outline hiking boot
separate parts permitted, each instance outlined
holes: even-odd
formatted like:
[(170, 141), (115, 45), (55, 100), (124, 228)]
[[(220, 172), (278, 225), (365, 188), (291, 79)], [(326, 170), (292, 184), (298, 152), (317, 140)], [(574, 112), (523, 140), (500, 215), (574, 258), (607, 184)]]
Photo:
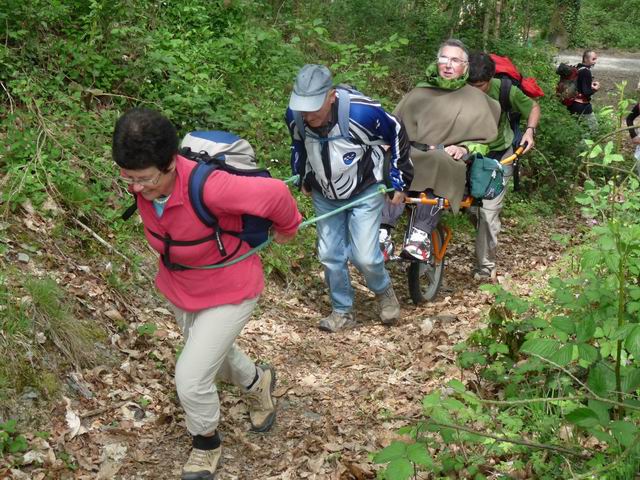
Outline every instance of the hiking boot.
[(402, 257), (423, 262), (427, 262), (430, 257), (431, 242), (429, 233), (413, 227), (410, 233), (402, 251)]
[(275, 390), (276, 376), (274, 368), (269, 365), (260, 365), (255, 367), (260, 370), (258, 381), (246, 393), (248, 403), (251, 426), (251, 431), (256, 432), (265, 432), (271, 429), (275, 421), (276, 413), (275, 401), (273, 397), (273, 391)]
[(495, 268), (488, 270), (484, 269), (475, 271), (473, 276), (474, 280), (479, 281), (491, 282), (492, 281), (496, 279), (496, 269)]
[(352, 313), (341, 313), (332, 311), (332, 313), (326, 317), (322, 318), (319, 323), (319, 329), (330, 332), (337, 332), (337, 331), (354, 327), (357, 323), (354, 318)]
[(385, 228), (381, 228), (379, 231), (379, 246), (381, 251), (383, 255), (384, 261), (386, 262), (393, 256), (394, 250), (394, 245), (391, 238), (390, 232)]
[(188, 459), (183, 468), (181, 478), (183, 480), (213, 480), (215, 471), (219, 462), (221, 455), (221, 447), (211, 450), (204, 450), (193, 448)]
[(377, 296), (380, 309), (380, 318), (383, 324), (388, 325), (393, 325), (397, 320), (400, 314), (400, 306), (392, 286), (390, 285), (385, 291)]

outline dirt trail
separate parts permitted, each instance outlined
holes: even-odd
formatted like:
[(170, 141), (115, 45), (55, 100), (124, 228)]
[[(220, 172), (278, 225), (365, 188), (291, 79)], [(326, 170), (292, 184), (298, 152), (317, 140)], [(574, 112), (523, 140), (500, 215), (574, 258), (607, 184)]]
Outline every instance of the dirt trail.
[[(223, 418), (220, 430), (223, 436), (223, 460), (217, 480), (373, 479), (375, 470), (367, 455), (387, 445), (405, 421), (393, 418), (419, 416), (422, 396), (445, 385), (448, 379), (459, 376), (452, 347), (480, 326), (491, 301), (488, 295), (479, 291), (479, 284), (470, 278), (474, 244), (467, 235), (457, 233), (449, 250), (443, 290), (436, 302), (415, 308), (408, 297), (403, 269), (399, 264), (391, 269), (398, 295), (403, 306), (403, 321), (389, 329), (377, 321), (375, 299), (357, 283), (356, 307), (361, 325), (355, 329), (330, 335), (316, 329), (318, 318), (328, 311), (328, 301), (319, 271), (302, 274), (288, 286), (280, 286), (271, 281), (262, 299), (258, 313), (243, 333), (240, 343), (252, 357), (274, 364), (278, 374), (278, 420), (271, 433), (259, 435), (248, 433), (247, 412), (238, 391), (222, 388)], [(126, 332), (113, 333), (111, 342), (120, 352), (114, 367), (85, 370), (79, 382), (92, 393), (92, 398), (74, 398), (68, 407), (61, 405), (51, 413), (51, 443), (73, 455), (79, 468), (72, 473), (61, 467), (29, 467), (23, 477), (18, 471), (13, 478), (69, 478), (164, 479), (177, 478), (190, 448), (181, 409), (176, 402), (172, 374), (180, 337), (168, 311), (161, 308), (156, 298), (148, 293), (135, 298), (126, 321), (154, 321), (159, 327), (152, 337), (138, 335), (135, 322)], [(526, 294), (543, 282), (548, 270), (561, 253), (561, 247), (548, 239), (554, 232), (570, 233), (573, 227), (567, 219), (545, 220), (537, 225), (521, 226), (515, 218), (505, 218), (498, 279), (511, 290)], [(69, 413), (78, 414), (85, 432), (70, 438)]]

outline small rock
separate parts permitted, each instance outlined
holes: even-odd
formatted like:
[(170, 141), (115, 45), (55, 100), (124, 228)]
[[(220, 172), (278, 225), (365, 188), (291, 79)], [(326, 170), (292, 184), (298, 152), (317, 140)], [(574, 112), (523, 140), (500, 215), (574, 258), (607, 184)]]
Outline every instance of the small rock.
[(11, 478), (17, 480), (29, 480), (33, 477), (17, 469), (12, 469), (10, 470), (11, 476)]
[(35, 210), (30, 200), (25, 200), (21, 205), (26, 212), (32, 215), (35, 214)]
[(57, 204), (51, 197), (47, 197), (46, 201), (43, 203), (42, 208), (43, 210), (52, 212), (52, 213), (56, 214), (60, 212), (60, 209)]
[(457, 318), (455, 315), (445, 314), (440, 314), (442, 315), (437, 315), (435, 319), (436, 320), (441, 323), (444, 324), (455, 322)]
[(323, 416), (319, 414), (308, 410), (302, 413), (302, 417), (303, 416), (313, 421), (318, 421), (322, 420)]
[(422, 322), (421, 327), (422, 334), (426, 336), (430, 334), (432, 332), (433, 328), (433, 323), (431, 319), (427, 318)]
[(25, 401), (32, 401), (38, 399), (39, 395), (38, 391), (33, 388), (29, 387), (28, 387), (21, 396), (20, 398)]
[(105, 311), (104, 314), (110, 319), (115, 322), (124, 322), (124, 318), (120, 313), (120, 312), (114, 309), (110, 309), (112, 310)]
[(24, 253), (19, 253), (18, 256), (18, 261), (24, 263), (29, 263), (30, 259), (29, 255), (28, 255)]
[(93, 394), (90, 387), (84, 379), (81, 373), (77, 372), (71, 372), (68, 376), (67, 381), (71, 388), (82, 396), (87, 399), (93, 399)]

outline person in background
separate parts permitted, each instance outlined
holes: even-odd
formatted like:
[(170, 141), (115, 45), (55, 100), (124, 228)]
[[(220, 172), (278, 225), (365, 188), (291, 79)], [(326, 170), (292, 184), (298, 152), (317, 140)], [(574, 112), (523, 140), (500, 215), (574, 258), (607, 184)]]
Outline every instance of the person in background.
[(576, 86), (577, 90), (577, 94), (572, 104), (567, 107), (570, 112), (585, 121), (591, 131), (597, 130), (598, 125), (597, 119), (592, 109), (591, 98), (600, 88), (600, 82), (594, 81), (591, 70), (596, 64), (598, 57), (595, 51), (591, 50), (584, 50), (582, 57), (582, 63), (577, 64), (578, 74)]
[(400, 307), (376, 240), (382, 207), (385, 201), (384, 195), (376, 194), (385, 179), (385, 155), (388, 155), (388, 177), (394, 189), (392, 202), (396, 204), (402, 202), (413, 175), (405, 129), (398, 119), (384, 110), (379, 103), (353, 90), (334, 87), (332, 74), (324, 65), (304, 65), (296, 77), (285, 118), (292, 140), (292, 173), (300, 175), (302, 191), (311, 197), (317, 215), (321, 215), (360, 201), (337, 214), (317, 222), (319, 260), (323, 264), (332, 306), (331, 313), (319, 321), (319, 329), (332, 332), (355, 326), (356, 321), (353, 309), (354, 293), (350, 280), (348, 260), (354, 264), (378, 299), (381, 321), (388, 325), (395, 323), (400, 314)]
[[(636, 147), (634, 154), (636, 161), (635, 167), (638, 175), (640, 176), (640, 134), (639, 136), (636, 128), (629, 129), (631, 141)], [(631, 127), (635, 125), (635, 121), (640, 115), (640, 103), (636, 103), (629, 114), (626, 118), (626, 126)]]
[[(477, 231), (475, 247), (476, 261), (474, 276), (476, 280), (493, 280), (496, 276), (496, 256), (498, 241), (498, 236), (501, 227), (500, 214), (504, 205), (508, 184), (513, 174), (513, 165), (504, 165), (505, 187), (501, 194), (492, 200), (483, 199), (481, 206), (472, 206), (469, 212), (474, 219)], [(489, 151), (486, 156), (499, 160), (509, 157), (513, 154), (513, 145), (526, 145), (523, 154), (532, 149), (535, 144), (535, 134), (540, 118), (541, 112), (539, 104), (525, 94), (516, 85), (511, 85), (509, 92), (509, 102), (513, 111), (520, 113), (522, 118), (526, 121), (526, 127), (520, 139), (516, 139), (508, 117), (508, 112), (501, 112), (498, 128), (498, 137), (487, 144)], [(499, 101), (501, 85), (501, 80), (493, 78), (495, 71), (495, 62), (487, 53), (471, 53), (469, 60), (469, 74), (468, 83), (482, 91), (491, 98)]]
[[(162, 255), (155, 285), (174, 307), (177, 322), (183, 333), (185, 342), (176, 364), (175, 379), (178, 396), (186, 416), (186, 425), (192, 441), (191, 453), (182, 470), (182, 480), (212, 480), (221, 455), (221, 439), (218, 431), (220, 404), (215, 382), (216, 378), (238, 385), (248, 400), (251, 429), (260, 433), (269, 430), (275, 421), (276, 409), (273, 394), (276, 379), (274, 367), (256, 364), (234, 343), (255, 309), (264, 284), (262, 265), (256, 254), (234, 264), (216, 269), (173, 269), (169, 266), (167, 240), (190, 241), (188, 245), (172, 246), (170, 259), (183, 265), (202, 266), (226, 261), (211, 235), (211, 229), (199, 221), (189, 199), (189, 175), (197, 163), (178, 155), (178, 139), (176, 129), (166, 117), (153, 110), (137, 108), (125, 113), (115, 124), (112, 148), (113, 159), (120, 168), (120, 178), (134, 195), (149, 244)], [(210, 175), (203, 187), (204, 203), (216, 216), (222, 230), (219, 239), (228, 251), (241, 256), (251, 248), (231, 232), (240, 230), (244, 213), (272, 220), (275, 242), (284, 243), (294, 238), (302, 218), (286, 185), (277, 179), (237, 176), (218, 169)]]

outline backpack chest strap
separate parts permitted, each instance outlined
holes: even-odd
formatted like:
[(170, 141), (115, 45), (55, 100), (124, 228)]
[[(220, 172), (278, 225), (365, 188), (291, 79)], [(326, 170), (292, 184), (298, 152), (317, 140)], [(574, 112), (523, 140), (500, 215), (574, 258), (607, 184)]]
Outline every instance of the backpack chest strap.
[(218, 265), (227, 261), (237, 254), (242, 244), (239, 239), (236, 247), (232, 253), (228, 254), (220, 238), (221, 230), (217, 228), (211, 235), (194, 240), (175, 240), (168, 234), (163, 236), (151, 230), (148, 230), (153, 237), (163, 242), (163, 252), (161, 256), (162, 261), (166, 268), (170, 270), (187, 270), (188, 268), (180, 264), (175, 263), (171, 261), (171, 247), (176, 246), (184, 247), (187, 246), (193, 246), (212, 241), (216, 242), (221, 255), (223, 258), (212, 265)]

